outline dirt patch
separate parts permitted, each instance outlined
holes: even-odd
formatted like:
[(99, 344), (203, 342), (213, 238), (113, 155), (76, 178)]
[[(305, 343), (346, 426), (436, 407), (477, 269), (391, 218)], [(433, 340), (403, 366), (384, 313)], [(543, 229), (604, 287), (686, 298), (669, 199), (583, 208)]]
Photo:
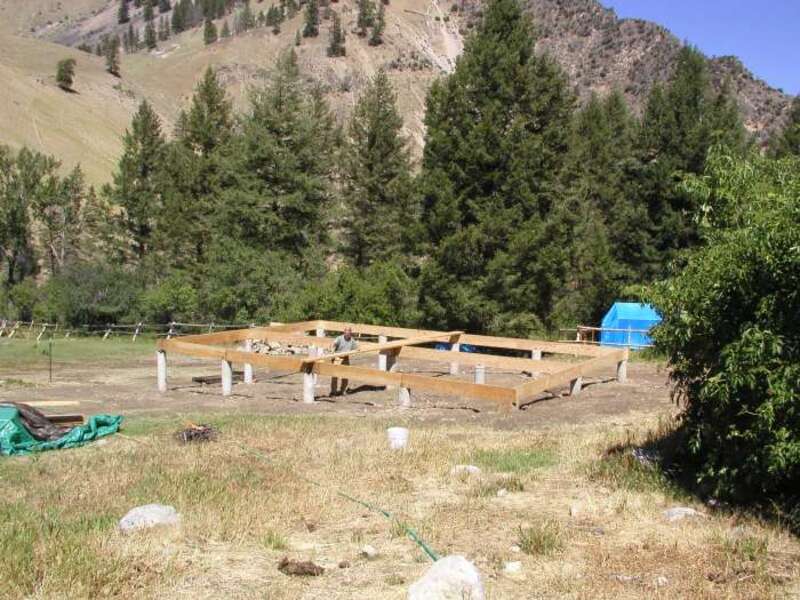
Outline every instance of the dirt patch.
[[(223, 397), (219, 383), (219, 368), (214, 362), (169, 358), (169, 390), (163, 394), (157, 392), (154, 361), (137, 359), (123, 364), (96, 364), (59, 366), (50, 385), (46, 370), (35, 368), (8, 372), (0, 367), (0, 378), (11, 377), (33, 384), (21, 387), (0, 388), (0, 399), (16, 401), (54, 400), (76, 400), (81, 402), (79, 411), (85, 414), (111, 413), (135, 416), (181, 415), (211, 413), (275, 415), (294, 414), (351, 416), (361, 418), (401, 418), (405, 422), (428, 423), (475, 423), (502, 430), (534, 429), (541, 430), (556, 426), (598, 423), (631, 424), (645, 415), (665, 415), (675, 411), (669, 396), (665, 370), (655, 363), (633, 362), (628, 366), (628, 382), (620, 383), (608, 377), (585, 378), (581, 395), (570, 396), (567, 388), (555, 389), (507, 414), (493, 403), (412, 391), (412, 405), (409, 409), (398, 406), (396, 389), (351, 383), (349, 393), (343, 396), (329, 397), (330, 379), (320, 376), (316, 386), (316, 404), (302, 404), (302, 376), (295, 373), (255, 371), (255, 384), (236, 383), (231, 396)], [(415, 361), (403, 361), (400, 371), (445, 377), (447, 366)], [(517, 385), (529, 379), (519, 373), (487, 369), (487, 383)], [(472, 373), (465, 369), (460, 378), (469, 382)], [(353, 364), (370, 364), (368, 358)], [(196, 382), (196, 378), (212, 383)]]

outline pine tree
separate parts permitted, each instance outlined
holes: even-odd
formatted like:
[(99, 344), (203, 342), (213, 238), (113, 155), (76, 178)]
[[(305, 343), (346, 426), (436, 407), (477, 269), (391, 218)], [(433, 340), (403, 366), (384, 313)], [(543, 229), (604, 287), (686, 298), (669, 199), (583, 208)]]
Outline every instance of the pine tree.
[(254, 28), (256, 24), (254, 15), (252, 11), (248, 0), (244, 0), (244, 5), (239, 16), (239, 21), (241, 30), (240, 32), (248, 31)]
[(280, 251), (306, 263), (315, 255), (321, 263), (326, 249), (323, 243), (327, 236), (324, 224), (331, 199), (335, 123), (319, 90), (305, 90), (300, 77), (295, 53), (291, 50), (281, 55), (272, 76), (266, 86), (252, 93), (250, 110), (241, 122), (241, 135), (233, 139), (225, 166), (236, 177), (222, 175), (225, 180), (235, 180), (237, 184), (221, 191), (215, 221), (215, 230), (226, 231), (226, 236), (259, 253)]
[(371, 80), (356, 104), (351, 120), (344, 164), (344, 195), (348, 210), (344, 228), (346, 241), (345, 253), (356, 267), (363, 267), (377, 261), (401, 258), (403, 225), (413, 214), (410, 195), (410, 164), (407, 144), (402, 134), (403, 122), (396, 105), (396, 96), (385, 72), (381, 70)]
[(154, 25), (153, 20), (146, 22), (144, 37), (144, 42), (146, 47), (150, 50), (157, 48), (157, 34)]
[(385, 7), (383, 2), (380, 2), (377, 17), (373, 26), (371, 35), (368, 42), (370, 46), (377, 46), (383, 44), (383, 33), (385, 26)]
[(788, 156), (800, 156), (800, 95), (793, 100), (790, 110), (787, 121), (783, 129), (779, 134), (775, 135), (771, 143), (771, 154), (779, 159)]
[(119, 63), (120, 57), (120, 39), (115, 35), (105, 39), (103, 52), (105, 57), (106, 71), (115, 76), (120, 78), (120, 67)]
[(72, 91), (72, 88), (74, 80), (76, 60), (73, 58), (68, 58), (58, 62), (57, 68), (56, 79), (57, 85), (62, 89), (66, 91)]
[(296, 47), (301, 45), (301, 31), (299, 30), (296, 31), (294, 46), (295, 45)]
[(120, 3), (118, 13), (118, 23), (121, 24), (127, 23), (130, 21), (129, 12), (129, 8), (128, 4), (129, 0), (120, 0)]
[(231, 34), (230, 29), (228, 25), (228, 21), (226, 19), (223, 23), (222, 32), (221, 30), (221, 35), (222, 39), (229, 38)]
[(317, 37), (319, 33), (319, 9), (318, 0), (307, 0), (306, 5), (303, 33), (303, 37)]
[(169, 39), (170, 35), (170, 27), (167, 19), (164, 15), (159, 20), (158, 37), (159, 41), (165, 41)]
[(172, 9), (171, 2), (170, 0), (159, 0), (159, 14), (163, 14), (170, 11)]
[(152, 108), (146, 101), (142, 101), (132, 120), (131, 127), (123, 136), (123, 153), (120, 159), (117, 172), (114, 176), (113, 185), (106, 188), (105, 192), (113, 204), (119, 207), (123, 230), (128, 238), (134, 256), (139, 260), (143, 259), (151, 249), (152, 235), (159, 207), (159, 192), (156, 184), (159, 169), (164, 161), (164, 140), (161, 130), (160, 120)]
[(205, 157), (209, 155), (216, 149), (228, 141), (232, 132), (233, 123), (232, 106), (226, 96), (225, 90), (219, 82), (213, 69), (209, 67), (206, 71), (202, 80), (196, 87), (191, 106), (185, 117), (185, 130), (181, 140), (196, 153)]
[(541, 247), (560, 237), (550, 233), (550, 213), (563, 199), (561, 176), (567, 151), (569, 124), (574, 101), (565, 76), (550, 59), (535, 54), (532, 25), (515, 0), (494, 0), (487, 5), (483, 21), (468, 41), (453, 73), (430, 88), (425, 121), (427, 130), (420, 184), (428, 246), (423, 251), (432, 255), (421, 275), (421, 305), (429, 326), (524, 334), (540, 327), (550, 315), (564, 260), (557, 248), (548, 249)]
[(144, 0), (143, 18), (145, 22), (152, 22), (154, 18), (153, 0)]
[(374, 6), (371, 0), (357, 0), (357, 6), (358, 10), (357, 19), (358, 35), (362, 37), (366, 36), (368, 28), (372, 26), (374, 22)]
[(204, 29), (204, 41), (207, 46), (216, 42), (218, 38), (217, 33), (217, 29), (214, 23), (210, 19), (206, 19)]
[(346, 55), (345, 36), (341, 23), (341, 19), (338, 13), (334, 11), (333, 14), (333, 20), (330, 32), (330, 43), (326, 53), (330, 57), (341, 57)]
[(171, 24), (173, 33), (178, 34), (182, 32), (186, 29), (186, 17), (184, 9), (184, 5), (180, 2), (176, 2), (173, 8), (171, 20)]

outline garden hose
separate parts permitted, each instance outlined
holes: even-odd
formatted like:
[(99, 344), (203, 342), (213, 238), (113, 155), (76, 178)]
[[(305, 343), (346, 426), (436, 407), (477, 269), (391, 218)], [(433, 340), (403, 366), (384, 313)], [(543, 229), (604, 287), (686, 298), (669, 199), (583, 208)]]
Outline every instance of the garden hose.
[[(411, 540), (435, 563), (439, 559), (439, 555), (423, 540), (419, 536), (413, 528), (398, 519), (390, 512), (382, 508), (363, 500), (354, 497), (340, 490), (334, 488), (336, 495), (380, 514), (386, 518), (397, 523)], [(240, 444), (238, 445), (241, 449), (252, 454), (264, 462), (270, 462), (268, 457), (256, 450)], [(292, 471), (293, 475), (306, 482), (320, 488), (326, 488), (326, 486), (296, 472)]]

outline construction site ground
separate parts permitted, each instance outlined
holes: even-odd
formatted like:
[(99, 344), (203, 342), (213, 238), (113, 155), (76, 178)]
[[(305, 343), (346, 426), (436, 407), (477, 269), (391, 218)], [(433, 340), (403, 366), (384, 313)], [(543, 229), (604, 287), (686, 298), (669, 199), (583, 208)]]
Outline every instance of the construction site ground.
[[(433, 562), (404, 530), (411, 526), (437, 555), (461, 554), (474, 563), (483, 576), (487, 598), (796, 598), (800, 592), (800, 543), (778, 524), (723, 507), (714, 508), (666, 480), (659, 471), (634, 457), (632, 450), (669, 427), (678, 409), (671, 400), (664, 365), (635, 358), (628, 365), (628, 382), (617, 383), (610, 372), (586, 381), (579, 396), (557, 389), (521, 409), (506, 413), (490, 403), (412, 393), (412, 408), (397, 407), (397, 390), (352, 386), (352, 394), (328, 399), (329, 379), (320, 377), (315, 405), (303, 404), (301, 375), (256, 370), (256, 384), (235, 383), (231, 397), (221, 395), (219, 363), (169, 356), (169, 392), (157, 393), (153, 343), (123, 340), (56, 341), (51, 384), (47, 346), (24, 340), (0, 343), (0, 401), (80, 403), (44, 408), (46, 413), (121, 414), (125, 419), (121, 433), (81, 448), (0, 460), (0, 562), (1, 598), (153, 598), (402, 599)], [(152, 503), (173, 505), (181, 516), (181, 526), (125, 535), (118, 530), (119, 519), (132, 507)], [(208, 423), (220, 431), (217, 441), (182, 445), (174, 434), (191, 423)], [(282, 558), (312, 562), (325, 570), (320, 576), (289, 576), (277, 569)], [(402, 425), (410, 430), (409, 447), (401, 452), (389, 450), (385, 428)], [(526, 375), (488, 369), (486, 382), (523, 383)], [(447, 366), (401, 360), (400, 368), (444, 374)], [(671, 521), (664, 513), (674, 507), (694, 508), (696, 516)], [(479, 467), (479, 474), (454, 474), (454, 466), (467, 464)], [(353, 498), (390, 512), (390, 519)], [(194, 383), (192, 377), (211, 377), (211, 384)], [(375, 357), (360, 357), (355, 363), (375, 361)]]

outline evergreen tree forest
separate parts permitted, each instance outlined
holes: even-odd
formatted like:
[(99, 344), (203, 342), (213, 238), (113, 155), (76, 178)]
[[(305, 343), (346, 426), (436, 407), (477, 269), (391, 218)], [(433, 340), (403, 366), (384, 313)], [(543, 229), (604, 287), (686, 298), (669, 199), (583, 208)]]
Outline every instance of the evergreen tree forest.
[[(112, 182), (97, 191), (85, 185), (79, 169), (64, 176), (55, 160), (32, 151), (0, 149), (0, 316), (71, 324), (198, 319), (233, 322), (327, 318), (514, 335), (547, 335), (561, 326), (596, 323), (613, 300), (639, 298), (641, 288), (679, 268), (687, 252), (705, 243), (701, 233), (703, 201), (683, 185), (687, 177), (703, 175), (711, 147), (725, 147), (734, 158), (754, 152), (729, 91), (713, 92), (702, 54), (684, 46), (669, 81), (653, 89), (643, 116), (635, 116), (619, 91), (580, 104), (565, 74), (551, 59), (535, 52), (535, 28), (514, 0), (494, 0), (469, 38), (453, 73), (434, 82), (427, 99), (425, 146), (419, 165), (412, 160), (390, 79), (381, 71), (365, 85), (347, 123), (336, 121), (321, 92), (302, 78), (292, 49), (285, 50), (263, 87), (253, 90), (243, 111), (235, 111), (213, 69), (206, 71), (172, 131), (146, 101), (142, 101), (124, 137)], [(153, 25), (155, 8), (169, 15), (173, 33), (230, 14), (233, 2), (145, 2)], [(797, 118), (775, 143), (776, 153), (797, 152)], [(306, 2), (304, 36), (317, 35), (319, 4)], [(250, 25), (253, 14), (246, 5), (236, 27)], [(377, 16), (379, 44), (383, 7), (379, 4)], [(217, 38), (207, 25), (206, 42)], [(109, 70), (119, 72), (114, 56)]]

